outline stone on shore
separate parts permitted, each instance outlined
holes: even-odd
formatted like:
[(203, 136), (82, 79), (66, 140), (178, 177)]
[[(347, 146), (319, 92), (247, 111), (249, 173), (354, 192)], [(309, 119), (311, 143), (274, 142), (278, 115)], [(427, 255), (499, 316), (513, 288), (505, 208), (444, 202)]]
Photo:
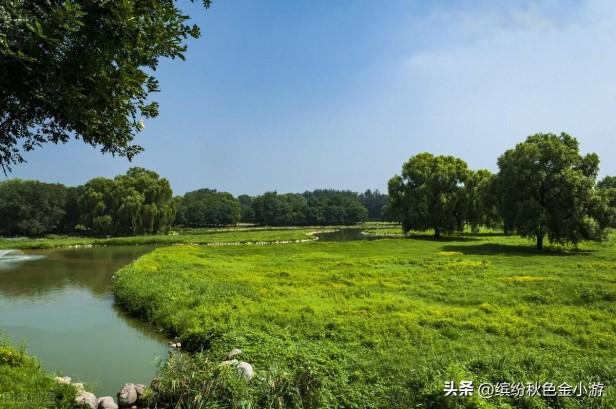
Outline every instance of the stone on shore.
[(65, 377), (55, 377), (55, 379), (58, 383), (65, 384), (71, 384), (72, 378), (67, 376), (63, 376)]
[(237, 348), (235, 348), (231, 350), (227, 356), (227, 360), (232, 360), (242, 354), (242, 350)]
[(118, 409), (118, 405), (115, 402), (112, 397), (108, 396), (98, 398), (98, 402), (97, 409)]
[(96, 396), (92, 393), (84, 391), (80, 391), (75, 398), (75, 402), (77, 406), (85, 407), (91, 409), (97, 409), (97, 400)]
[(137, 395), (137, 401), (140, 402), (145, 392), (145, 385), (141, 384), (137, 384), (136, 383), (135, 388)]
[(250, 381), (254, 376), (254, 371), (252, 367), (249, 363), (243, 361), (238, 364), (236, 368), (239, 375), (243, 377), (246, 381)]
[(73, 383), (72, 386), (77, 389), (78, 393), (79, 392), (85, 391), (85, 387), (84, 387), (83, 383)]
[(124, 386), (117, 395), (118, 400), (118, 404), (120, 408), (130, 407), (137, 402), (137, 392), (134, 384), (130, 383), (124, 385)]

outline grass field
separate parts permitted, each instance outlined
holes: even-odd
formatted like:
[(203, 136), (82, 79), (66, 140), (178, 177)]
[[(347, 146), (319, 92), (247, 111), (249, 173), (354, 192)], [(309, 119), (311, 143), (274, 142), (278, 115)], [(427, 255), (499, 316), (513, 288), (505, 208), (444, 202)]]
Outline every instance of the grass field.
[(156, 235), (98, 238), (94, 237), (56, 236), (35, 239), (27, 238), (0, 238), (0, 249), (39, 249), (78, 246), (145, 245), (199, 244), (228, 243), (244, 243), (289, 241), (310, 240), (315, 232), (327, 230), (326, 228), (312, 227), (290, 228), (266, 228), (252, 227), (250, 228), (219, 228), (185, 229), (179, 230), (167, 235)]
[(73, 400), (75, 396), (75, 391), (73, 387), (56, 383), (51, 376), (45, 373), (34, 358), (28, 356), (21, 350), (14, 349), (5, 341), (0, 338), (0, 408), (7, 409), (42, 408), (73, 408)]
[[(583, 245), (575, 250), (549, 249), (539, 254), (527, 240), (491, 234), (436, 240), (425, 237), (346, 242), (317, 242), (276, 246), (197, 247), (179, 246), (157, 249), (119, 272), (114, 287), (119, 300), (127, 309), (181, 339), (187, 348), (204, 352), (177, 355), (162, 372), (154, 397), (160, 404), (172, 403), (184, 408), (247, 407), (360, 408), (615, 408), (616, 404), (616, 242)], [(489, 382), (576, 384), (605, 383), (604, 398), (504, 397), (444, 397), (445, 381)], [(241, 358), (254, 365), (257, 377), (247, 385), (218, 364), (234, 346), (245, 351)]]

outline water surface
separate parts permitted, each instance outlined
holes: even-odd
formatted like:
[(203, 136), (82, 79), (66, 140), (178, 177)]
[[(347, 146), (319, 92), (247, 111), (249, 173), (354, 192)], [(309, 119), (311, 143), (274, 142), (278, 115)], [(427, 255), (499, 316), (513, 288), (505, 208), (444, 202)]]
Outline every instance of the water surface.
[(0, 256), (0, 331), (16, 344), (25, 343), (27, 351), (38, 358), (44, 368), (51, 372), (71, 376), (73, 380), (87, 383), (89, 389), (99, 396), (108, 395), (114, 396), (125, 382), (149, 383), (155, 375), (158, 363), (168, 355), (165, 338), (145, 324), (126, 316), (114, 303), (114, 298), (111, 292), (111, 278), (115, 271), (153, 248), (136, 246), (124, 247), (119, 246), (41, 251), (34, 251), (20, 254), (16, 252), (3, 252)]

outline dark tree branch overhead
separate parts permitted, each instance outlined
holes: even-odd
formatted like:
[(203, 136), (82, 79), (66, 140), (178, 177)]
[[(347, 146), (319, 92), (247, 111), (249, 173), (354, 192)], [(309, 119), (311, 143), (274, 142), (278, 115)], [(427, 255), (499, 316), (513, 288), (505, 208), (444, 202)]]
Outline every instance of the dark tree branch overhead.
[[(11, 166), (24, 161), (22, 153), (47, 143), (65, 143), (72, 139), (79, 139), (88, 144), (100, 148), (101, 152), (131, 158), (143, 149), (132, 143), (133, 139), (143, 128), (142, 119), (158, 116), (158, 104), (148, 99), (151, 93), (159, 90), (157, 79), (151, 74), (157, 67), (160, 58), (166, 57), (183, 59), (186, 48), (185, 41), (188, 37), (197, 38), (200, 34), (198, 26), (187, 24), (189, 17), (183, 14), (174, 0), (131, 0), (122, 2), (98, 0), (5, 0), (0, 3), (0, 166), (5, 173), (11, 170)], [(209, 8), (210, 0), (203, 0), (204, 6)]]

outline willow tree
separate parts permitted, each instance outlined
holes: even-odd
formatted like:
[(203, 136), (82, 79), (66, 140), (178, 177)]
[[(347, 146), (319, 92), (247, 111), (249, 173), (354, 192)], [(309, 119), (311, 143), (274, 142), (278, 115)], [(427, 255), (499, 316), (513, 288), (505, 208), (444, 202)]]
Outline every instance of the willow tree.
[(467, 202), (465, 185), (470, 173), (467, 165), (463, 160), (450, 156), (435, 156), (429, 153), (421, 153), (412, 157), (403, 164), (401, 175), (397, 175), (390, 179), (388, 184), (389, 200), (389, 209), (400, 222), (405, 233), (411, 230), (417, 230), (424, 231), (432, 229), (436, 238), (448, 233), (463, 229)]
[(131, 168), (126, 174), (118, 176), (114, 179), (100, 178), (92, 179), (80, 188), (79, 208), (81, 223), (85, 228), (95, 234), (153, 234), (166, 232), (172, 224), (175, 216), (175, 207), (172, 195), (172, 190), (167, 179), (160, 177), (157, 173), (141, 168)]
[(504, 153), (498, 160), (499, 171), (497, 175), (500, 199), (500, 212), (506, 226), (524, 237), (531, 237), (535, 239), (537, 249), (542, 249), (546, 236), (551, 242), (562, 243), (576, 243), (583, 239), (598, 240), (604, 238), (605, 221), (592, 209), (598, 209), (595, 203), (597, 198), (596, 179), (598, 173), (599, 159), (595, 153), (580, 155), (578, 140), (564, 132), (559, 135), (551, 134), (535, 134)]

